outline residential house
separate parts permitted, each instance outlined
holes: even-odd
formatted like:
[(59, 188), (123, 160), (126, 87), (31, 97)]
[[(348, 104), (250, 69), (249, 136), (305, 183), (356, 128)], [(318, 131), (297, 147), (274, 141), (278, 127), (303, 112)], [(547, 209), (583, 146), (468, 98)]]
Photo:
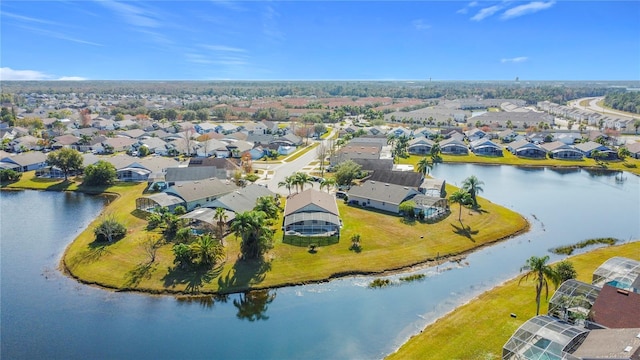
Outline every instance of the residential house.
[(578, 133), (554, 133), (553, 136), (554, 140), (559, 141), (563, 143), (568, 145), (572, 145), (574, 144), (581, 139), (582, 139), (582, 135)]
[(612, 285), (616, 282), (604, 284), (590, 312), (590, 319), (594, 322), (608, 328), (640, 328), (640, 293), (635, 292), (634, 289), (622, 288)]
[(229, 151), (232, 157), (236, 158), (240, 158), (244, 153), (249, 151), (253, 148), (253, 144), (245, 141), (240, 140), (236, 140), (238, 141), (229, 142), (227, 146), (227, 148)]
[(589, 141), (585, 143), (580, 143), (575, 145), (575, 148), (583, 153), (584, 156), (589, 158), (593, 157), (593, 153), (597, 150), (600, 154), (601, 158), (607, 159), (609, 160), (613, 159), (617, 159), (617, 152), (608, 147), (593, 141)]
[(338, 150), (335, 154), (330, 160), (330, 165), (333, 166), (348, 160), (359, 159), (379, 159), (381, 150), (379, 146), (356, 146), (348, 144)]
[(329, 244), (339, 242), (341, 223), (335, 197), (328, 193), (310, 188), (306, 190), (289, 196), (286, 203), (284, 212), (283, 229), (284, 234), (283, 239), (284, 242), (299, 245), (312, 242), (319, 244)]
[(635, 158), (636, 159), (640, 159), (640, 142), (636, 142), (629, 144), (625, 145), (625, 146), (629, 151), (631, 153), (631, 157)]
[(77, 145), (80, 140), (81, 139), (77, 137), (70, 134), (63, 134), (65, 135), (58, 136), (53, 138), (53, 141), (51, 147), (54, 149), (69, 148), (73, 148), (74, 150), (77, 146)]
[(422, 174), (418, 172), (407, 171), (381, 170), (377, 170), (372, 172), (372, 174), (367, 177), (366, 180), (373, 181), (380, 183), (386, 183), (410, 187), (415, 188), (419, 188), (423, 183), (424, 178)]
[(268, 134), (268, 127), (265, 123), (261, 122), (248, 122), (250, 123), (245, 123), (244, 126), (243, 132), (245, 132), (250, 135)]
[(497, 137), (504, 143), (508, 143), (514, 141), (518, 135), (518, 133), (511, 129), (507, 129), (502, 131), (498, 132)]
[(266, 120), (262, 120), (261, 122), (265, 127), (265, 132), (268, 133), (275, 134), (279, 132), (278, 124), (277, 123)]
[(41, 143), (42, 139), (39, 139), (31, 135), (27, 135), (16, 138), (9, 142), (9, 145), (12, 150), (17, 153), (22, 152), (33, 150), (41, 150), (43, 147)]
[(140, 129), (130, 129), (132, 130), (120, 131), (119, 130), (118, 135), (128, 137), (134, 139), (139, 139), (147, 134), (144, 130)]
[(477, 128), (472, 129), (465, 132), (465, 135), (469, 142), (473, 142), (483, 138), (488, 134), (482, 130)]
[(435, 142), (424, 137), (419, 137), (413, 139), (409, 141), (408, 146), (408, 151), (410, 154), (425, 155), (430, 153), (431, 149), (435, 143)]
[(267, 145), (274, 141), (275, 140), (275, 136), (271, 134), (257, 133), (249, 133), (245, 139), (247, 142), (251, 142), (257, 145)]
[(113, 138), (107, 138), (102, 144), (105, 149), (110, 149), (114, 152), (128, 151), (132, 146), (137, 143), (136, 139), (125, 137), (115, 137)]
[(391, 171), (393, 168), (393, 159), (389, 158), (390, 159), (361, 159), (355, 158), (357, 159), (352, 159), (353, 161), (361, 166), (361, 170), (366, 171), (373, 171), (384, 170)]
[(218, 125), (210, 122), (201, 122), (203, 123), (195, 124), (194, 127), (195, 131), (199, 134), (203, 134), (212, 132), (216, 132)]
[(216, 178), (226, 180), (226, 173), (223, 168), (221, 172), (217, 167), (206, 166), (202, 166), (198, 167), (169, 167), (164, 174), (164, 182), (166, 183), (166, 187), (170, 187), (179, 184), (213, 178)]
[(139, 144), (138, 148), (143, 146), (148, 148), (150, 153), (159, 155), (164, 156), (168, 155), (168, 151), (167, 142), (157, 137), (146, 137), (139, 140), (138, 143)]
[(369, 207), (397, 214), (399, 214), (399, 205), (404, 201), (410, 200), (419, 193), (417, 189), (411, 187), (367, 180), (362, 185), (351, 187), (348, 192), (349, 203), (365, 207)]
[(188, 212), (199, 207), (211, 207), (210, 203), (223, 195), (230, 193), (238, 189), (238, 188), (232, 181), (215, 179), (205, 179), (205, 180), (182, 183), (177, 184), (164, 191), (165, 193), (180, 197), (185, 203), (185, 208)]
[(220, 123), (222, 124), (217, 124), (215, 131), (219, 133), (225, 134), (229, 134), (240, 131), (242, 128), (240, 125), (232, 123)]
[(466, 144), (462, 141), (458, 139), (452, 138), (444, 140), (439, 143), (441, 154), (457, 155), (467, 155), (469, 150)]
[(198, 157), (208, 157), (213, 156), (218, 157), (225, 158), (230, 156), (230, 152), (227, 147), (229, 143), (218, 140), (213, 139), (200, 142), (195, 151)]
[(422, 194), (432, 197), (436, 197), (445, 198), (446, 196), (446, 181), (442, 179), (432, 178), (426, 177), (421, 184), (418, 189)]
[(227, 222), (230, 222), (235, 216), (235, 214), (253, 210), (259, 197), (273, 197), (277, 195), (266, 187), (256, 184), (251, 184), (247, 186), (224, 195), (216, 199), (209, 204), (209, 207), (214, 208), (222, 208), (229, 211)]
[(549, 155), (549, 157), (556, 159), (577, 160), (581, 160), (583, 157), (583, 153), (571, 145), (568, 145), (559, 141), (553, 141), (555, 142), (541, 144), (540, 147), (544, 149)]
[(220, 180), (224, 178), (229, 179), (233, 178), (234, 173), (241, 170), (239, 166), (232, 160), (227, 158), (191, 158), (188, 165), (189, 167), (210, 166), (215, 167), (226, 174), (225, 177), (220, 176), (221, 172), (218, 172)]
[(525, 139), (521, 139), (510, 143), (507, 145), (507, 149), (513, 154), (520, 157), (542, 159), (546, 158), (546, 150), (537, 145), (530, 142)]
[(595, 329), (590, 331), (585, 339), (573, 353), (573, 357), (584, 360), (595, 360), (614, 359), (635, 360), (640, 359), (640, 328), (613, 329)]
[(486, 139), (479, 139), (475, 141), (472, 141), (469, 145), (472, 152), (477, 155), (494, 156), (503, 156), (503, 148), (499, 145), (490, 140)]
[(18, 154), (9, 156), (5, 156), (0, 159), (0, 168), (7, 169), (11, 169), (19, 172), (23, 172), (41, 169), (47, 166), (46, 160), (48, 155), (38, 151), (29, 151)]

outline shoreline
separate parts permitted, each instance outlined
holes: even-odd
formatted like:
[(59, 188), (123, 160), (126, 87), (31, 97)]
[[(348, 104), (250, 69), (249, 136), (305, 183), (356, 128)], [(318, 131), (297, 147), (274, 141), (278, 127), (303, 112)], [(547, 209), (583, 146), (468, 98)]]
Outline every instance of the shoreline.
[(57, 268), (65, 275), (83, 284), (108, 291), (143, 294), (153, 296), (168, 296), (197, 297), (205, 295), (227, 295), (253, 291), (278, 289), (283, 288), (325, 283), (344, 278), (362, 276), (386, 276), (411, 272), (421, 270), (451, 262), (461, 262), (469, 255), (484, 248), (526, 233), (530, 230), (530, 224), (525, 218), (526, 226), (513, 234), (479, 245), (471, 249), (455, 253), (444, 255), (438, 259), (431, 258), (404, 266), (377, 271), (348, 271), (332, 274), (328, 277), (323, 279), (295, 282), (290, 282), (269, 286), (262, 286), (252, 287), (242, 290), (227, 292), (200, 290), (198, 293), (187, 292), (176, 290), (166, 289), (160, 290), (110, 286), (93, 281), (88, 281), (81, 278), (76, 275), (70, 270), (65, 261), (65, 256), (70, 245), (67, 246), (62, 254)]

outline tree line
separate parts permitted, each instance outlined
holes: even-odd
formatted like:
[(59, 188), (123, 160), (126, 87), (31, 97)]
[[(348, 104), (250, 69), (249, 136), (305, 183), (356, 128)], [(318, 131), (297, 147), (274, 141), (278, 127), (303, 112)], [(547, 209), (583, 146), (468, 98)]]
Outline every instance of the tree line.
[(612, 108), (617, 110), (635, 113), (640, 115), (640, 91), (631, 92), (630, 90), (625, 92), (618, 92), (610, 93), (606, 95), (604, 101), (605, 105)]

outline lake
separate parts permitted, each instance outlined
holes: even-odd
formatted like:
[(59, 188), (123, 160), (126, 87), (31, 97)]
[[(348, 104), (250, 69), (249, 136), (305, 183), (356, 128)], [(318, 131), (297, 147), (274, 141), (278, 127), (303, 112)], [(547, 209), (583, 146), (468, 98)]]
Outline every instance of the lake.
[[(384, 357), (437, 318), (488, 289), (516, 275), (528, 256), (549, 254), (554, 261), (563, 257), (548, 253), (549, 248), (590, 238), (612, 236), (626, 241), (640, 237), (640, 182), (637, 176), (625, 173), (625, 182), (616, 181), (614, 174), (601, 174), (580, 170), (524, 169), (517, 167), (439, 164), (432, 171), (433, 175), (458, 185), (468, 176), (475, 175), (486, 184), (480, 195), (523, 214), (531, 223), (531, 232), (474, 252), (463, 261), (414, 271), (428, 275), (424, 280), (381, 289), (368, 289), (372, 277), (349, 277), (321, 284), (285, 288), (249, 295), (237, 294), (221, 298), (177, 299), (173, 297), (112, 292), (80, 284), (60, 273), (57, 268), (63, 249), (99, 214), (105, 204), (104, 198), (79, 194), (30, 191), (4, 191), (0, 193), (1, 285), (1, 357), (8, 359), (58, 358), (73, 359), (99, 358), (140, 359), (184, 358), (265, 359), (374, 359)], [(394, 280), (402, 275), (388, 276)]]

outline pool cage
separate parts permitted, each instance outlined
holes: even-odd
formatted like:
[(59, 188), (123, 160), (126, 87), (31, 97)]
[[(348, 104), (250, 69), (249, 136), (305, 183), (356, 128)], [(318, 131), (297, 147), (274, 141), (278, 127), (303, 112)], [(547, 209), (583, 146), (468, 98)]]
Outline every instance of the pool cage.
[(605, 284), (610, 283), (615, 287), (627, 290), (631, 290), (635, 292), (639, 292), (640, 282), (638, 278), (640, 275), (640, 261), (630, 259), (622, 257), (612, 257), (606, 261), (593, 272), (592, 284), (601, 288)]
[(548, 315), (558, 318), (572, 324), (581, 323), (586, 319), (601, 290), (599, 287), (578, 281), (573, 278), (562, 283), (553, 295), (549, 301), (548, 311)]
[(534, 317), (525, 322), (504, 345), (502, 355), (502, 360), (536, 360), (540, 359), (553, 360), (580, 360), (572, 354), (582, 343), (588, 334), (588, 330), (577, 327), (549, 316), (544, 315)]

